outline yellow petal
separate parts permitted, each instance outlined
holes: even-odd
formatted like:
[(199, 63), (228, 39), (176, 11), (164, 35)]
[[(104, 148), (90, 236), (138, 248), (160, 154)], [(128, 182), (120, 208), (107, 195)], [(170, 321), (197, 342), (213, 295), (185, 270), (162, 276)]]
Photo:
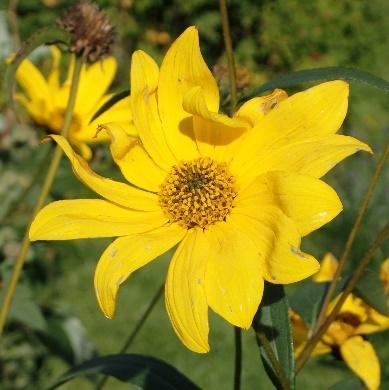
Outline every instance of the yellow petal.
[(50, 46), (52, 58), (52, 62), (51, 69), (50, 73), (48, 77), (48, 84), (51, 96), (51, 97), (55, 102), (56, 96), (55, 92), (57, 92), (59, 88), (60, 82), (60, 68), (61, 52), (59, 48), (53, 45), (51, 46)]
[(146, 233), (132, 235), (119, 238), (109, 245), (102, 255), (98, 263), (95, 273), (94, 282), (97, 299), (101, 309), (106, 317), (112, 318), (115, 310), (115, 302), (119, 287), (132, 273), (164, 253), (178, 243), (184, 237), (186, 230), (175, 224), (165, 226)]
[(274, 170), (280, 170), (290, 172), (294, 172), (319, 178), (325, 174), (341, 161), (347, 157), (361, 150), (372, 152), (369, 146), (352, 137), (339, 135), (330, 135), (290, 144), (283, 147), (261, 152), (251, 161), (247, 161), (246, 165), (240, 167), (240, 181), (242, 186), (263, 172)]
[(75, 111), (85, 114), (93, 110), (97, 103), (106, 92), (111, 84), (116, 72), (117, 65), (114, 57), (109, 57), (88, 66), (84, 66), (81, 73), (75, 106)]
[(357, 376), (361, 378), (369, 390), (375, 390), (379, 388), (380, 382), (380, 363), (372, 345), (361, 337), (359, 336), (354, 336), (347, 340), (345, 343), (341, 345), (340, 350), (342, 357), (346, 363)]
[(205, 353), (209, 351), (208, 336), (209, 331), (208, 320), (208, 308), (205, 291), (205, 273), (209, 252), (210, 252), (209, 245), (205, 236), (201, 229), (190, 229), (178, 248), (170, 264), (166, 281), (165, 292), (167, 310), (174, 329), (177, 335), (187, 348), (198, 353)]
[(156, 91), (159, 74), (157, 65), (152, 58), (142, 51), (138, 50), (132, 55), (131, 70), (131, 104), (134, 123), (144, 146), (148, 153), (157, 165), (164, 169), (169, 169), (176, 161), (167, 144), (159, 115), (158, 108), (157, 92)]
[(255, 127), (263, 118), (267, 114), (273, 109), (276, 109), (281, 101), (286, 99), (288, 96), (286, 92), (280, 89), (276, 89), (270, 94), (265, 96), (257, 97), (249, 100), (242, 105), (236, 113), (234, 117), (245, 120), (251, 127)]
[(124, 208), (107, 201), (98, 199), (82, 199), (78, 200), (69, 200), (57, 201), (49, 204), (40, 211), (35, 218), (30, 228), (29, 235), (31, 241), (40, 240), (62, 240), (86, 238), (121, 236), (148, 231), (163, 225), (167, 220), (162, 211), (150, 212), (137, 211)]
[(332, 281), (338, 266), (338, 262), (334, 255), (331, 253), (326, 253), (326, 254), (321, 262), (319, 272), (317, 273), (313, 276), (313, 280), (316, 282), (325, 282)]
[(109, 200), (122, 206), (137, 210), (152, 211), (156, 211), (160, 209), (157, 195), (135, 188), (126, 184), (102, 177), (91, 170), (85, 160), (75, 153), (65, 138), (57, 135), (50, 135), (57, 142), (71, 162), (73, 170), (80, 180), (98, 194)]
[(92, 159), (93, 153), (91, 148), (84, 142), (79, 142), (72, 139), (72, 146), (74, 146), (77, 151), (81, 156), (84, 160), (89, 161)]
[(196, 142), (199, 150), (202, 155), (219, 158), (225, 160), (229, 157), (226, 153), (226, 148), (231, 148), (232, 144), (239, 141), (242, 134), (248, 126), (247, 122), (238, 118), (231, 118), (225, 115), (210, 111), (207, 106), (204, 93), (201, 87), (197, 86), (192, 88), (185, 94), (183, 102), (183, 108), (189, 113), (193, 114), (193, 125)]
[(258, 124), (258, 131), (251, 131), (242, 143), (236, 156), (234, 162), (238, 167), (253, 159), (265, 150), (270, 151), (284, 146), (289, 144), (335, 133), (340, 127), (346, 115), (348, 102), (348, 84), (343, 81), (332, 81), (321, 84), (302, 92), (296, 94), (280, 102), (277, 107), (269, 112)]
[[(128, 97), (122, 99), (116, 103), (98, 117), (88, 124), (87, 129), (83, 130), (78, 136), (88, 140), (88, 142), (99, 141), (99, 137), (95, 138), (97, 129), (99, 125), (101, 125), (114, 122), (118, 125), (129, 135), (137, 135), (137, 131), (134, 125), (132, 116), (131, 105), (131, 99), (128, 95)], [(105, 101), (100, 101), (97, 105), (97, 109), (101, 108)]]
[(360, 324), (356, 330), (356, 334), (370, 334), (383, 331), (389, 329), (389, 316), (386, 316), (378, 312), (369, 306), (367, 309), (367, 318), (364, 322)]
[(219, 106), (219, 94), (217, 84), (215, 80), (202, 57), (200, 50), (198, 33), (196, 27), (188, 27), (176, 40), (171, 46), (166, 55), (161, 66), (160, 75), (158, 86), (158, 102), (159, 110), (165, 133), (168, 144), (178, 160), (196, 158), (198, 153), (194, 137), (191, 116), (184, 109), (182, 105), (185, 94), (192, 88), (199, 85), (203, 90), (206, 103), (210, 111), (214, 112), (218, 112)]
[(28, 96), (35, 109), (39, 114), (39, 116), (45, 116), (45, 113), (51, 109), (49, 90), (47, 83), (43, 76), (40, 72), (30, 60), (24, 59), (18, 68), (16, 74), (16, 79), (18, 83), (24, 90)]
[(166, 177), (166, 173), (154, 163), (154, 161), (150, 158), (137, 138), (129, 136), (116, 123), (112, 123), (101, 126), (100, 129), (103, 129), (108, 132), (111, 140), (110, 149), (114, 160), (119, 167), (124, 177), (132, 184), (153, 192), (160, 192), (160, 186)]
[(300, 236), (293, 222), (278, 209), (270, 206), (260, 207), (254, 205), (251, 207), (238, 207), (234, 208), (227, 221), (236, 226), (242, 231), (249, 236), (256, 246), (257, 253), (260, 259), (264, 279), (272, 283), (281, 284), (285, 284), (297, 282), (310, 276), (319, 270), (319, 264), (315, 258), (308, 254), (301, 252), (299, 248), (300, 244)]
[(382, 264), (380, 270), (380, 279), (382, 282), (384, 286), (385, 293), (388, 294), (389, 294), (389, 258), (387, 258)]
[(248, 329), (251, 325), (254, 316), (262, 299), (264, 284), (262, 276), (261, 263), (256, 247), (251, 240), (232, 224), (223, 222), (210, 226), (205, 232), (210, 243), (210, 253), (206, 273), (206, 293), (209, 306), (217, 313), (233, 325)]
[(340, 200), (335, 191), (328, 185), (322, 181), (311, 177), (292, 173), (282, 172), (270, 172), (256, 178), (247, 188), (240, 192), (236, 200), (236, 207), (241, 206), (262, 205), (268, 203), (272, 203), (282, 210), (284, 214), (292, 219), (301, 235), (306, 235), (332, 220), (342, 209), (342, 205)]

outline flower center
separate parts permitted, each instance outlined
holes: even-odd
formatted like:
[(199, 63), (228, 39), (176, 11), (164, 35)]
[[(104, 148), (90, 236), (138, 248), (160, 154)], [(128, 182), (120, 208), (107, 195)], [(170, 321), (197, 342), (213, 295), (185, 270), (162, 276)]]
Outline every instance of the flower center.
[(234, 185), (234, 178), (230, 173), (226, 164), (217, 162), (209, 158), (200, 158), (189, 161), (184, 161), (174, 166), (164, 182), (161, 186), (160, 195), (160, 205), (169, 217), (172, 222), (176, 222), (185, 227), (190, 228), (197, 226), (203, 228), (218, 221), (223, 221), (229, 213), (233, 206), (233, 201), (237, 194)]

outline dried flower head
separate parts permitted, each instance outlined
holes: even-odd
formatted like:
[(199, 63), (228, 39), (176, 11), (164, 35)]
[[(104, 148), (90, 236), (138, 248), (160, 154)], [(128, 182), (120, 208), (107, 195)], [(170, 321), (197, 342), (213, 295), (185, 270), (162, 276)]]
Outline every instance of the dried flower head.
[(86, 1), (77, 3), (66, 11), (58, 21), (58, 24), (72, 35), (70, 50), (78, 55), (83, 56), (91, 62), (94, 62), (100, 59), (109, 52), (110, 47), (114, 39), (114, 28), (110, 23), (107, 15), (103, 13), (99, 10), (98, 6)]

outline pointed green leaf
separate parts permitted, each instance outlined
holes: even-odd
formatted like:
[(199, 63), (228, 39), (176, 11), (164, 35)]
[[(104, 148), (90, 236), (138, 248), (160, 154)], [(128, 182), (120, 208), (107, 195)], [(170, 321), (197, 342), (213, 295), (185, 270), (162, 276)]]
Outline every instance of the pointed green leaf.
[(389, 308), (387, 304), (385, 290), (378, 273), (370, 269), (365, 269), (360, 280), (358, 282), (353, 291), (354, 294), (358, 296), (363, 300), (370, 306), (382, 314), (388, 316), (389, 314)]
[[(295, 373), (295, 363), (293, 349), (293, 343), (289, 313), (289, 305), (282, 285), (278, 285), (266, 283), (262, 302), (254, 318), (253, 325), (255, 331), (263, 331), (270, 343), (276, 357), (284, 373), (289, 384), (290, 389), (294, 389)], [(263, 346), (260, 346), (260, 351), (264, 366), (276, 388), (280, 388), (280, 384), (276, 373)]]
[(338, 79), (363, 83), (369, 86), (377, 88), (387, 93), (389, 92), (389, 82), (368, 72), (362, 70), (350, 68), (333, 66), (334, 67), (327, 67), (311, 69), (307, 69), (290, 73), (279, 77), (274, 80), (270, 81), (255, 89), (243, 97), (243, 101), (256, 96), (266, 91), (278, 88), (287, 88), (305, 83), (329, 81)]
[(124, 90), (115, 94), (106, 102), (99, 108), (93, 116), (90, 121), (91, 122), (94, 120), (118, 102), (124, 98), (128, 97), (130, 94), (130, 90)]
[(13, 92), (15, 76), (18, 67), (23, 60), (36, 48), (44, 44), (62, 43), (69, 44), (70, 42), (70, 34), (64, 30), (56, 26), (52, 26), (39, 30), (30, 36), (23, 44), (19, 51), (15, 55), (15, 56), (6, 67), (3, 85), (3, 90), (5, 102), (12, 106), (13, 102)]
[(92, 359), (72, 368), (58, 379), (49, 389), (54, 389), (70, 380), (80, 376), (94, 374), (103, 374), (114, 377), (121, 381), (135, 385), (142, 389), (175, 390), (197, 390), (200, 388), (191, 381), (171, 365), (153, 357), (133, 354), (119, 354), (115, 355), (109, 355)]

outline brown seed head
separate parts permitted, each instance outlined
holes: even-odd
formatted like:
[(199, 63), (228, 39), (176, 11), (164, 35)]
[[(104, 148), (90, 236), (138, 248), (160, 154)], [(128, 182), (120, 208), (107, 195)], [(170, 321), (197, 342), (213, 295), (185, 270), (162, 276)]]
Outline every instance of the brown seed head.
[(87, 1), (77, 3), (66, 11), (58, 21), (58, 24), (72, 35), (70, 50), (80, 56), (83, 56), (91, 62), (95, 62), (107, 54), (114, 39), (114, 28), (110, 23), (107, 15), (103, 13), (99, 10), (98, 6)]

